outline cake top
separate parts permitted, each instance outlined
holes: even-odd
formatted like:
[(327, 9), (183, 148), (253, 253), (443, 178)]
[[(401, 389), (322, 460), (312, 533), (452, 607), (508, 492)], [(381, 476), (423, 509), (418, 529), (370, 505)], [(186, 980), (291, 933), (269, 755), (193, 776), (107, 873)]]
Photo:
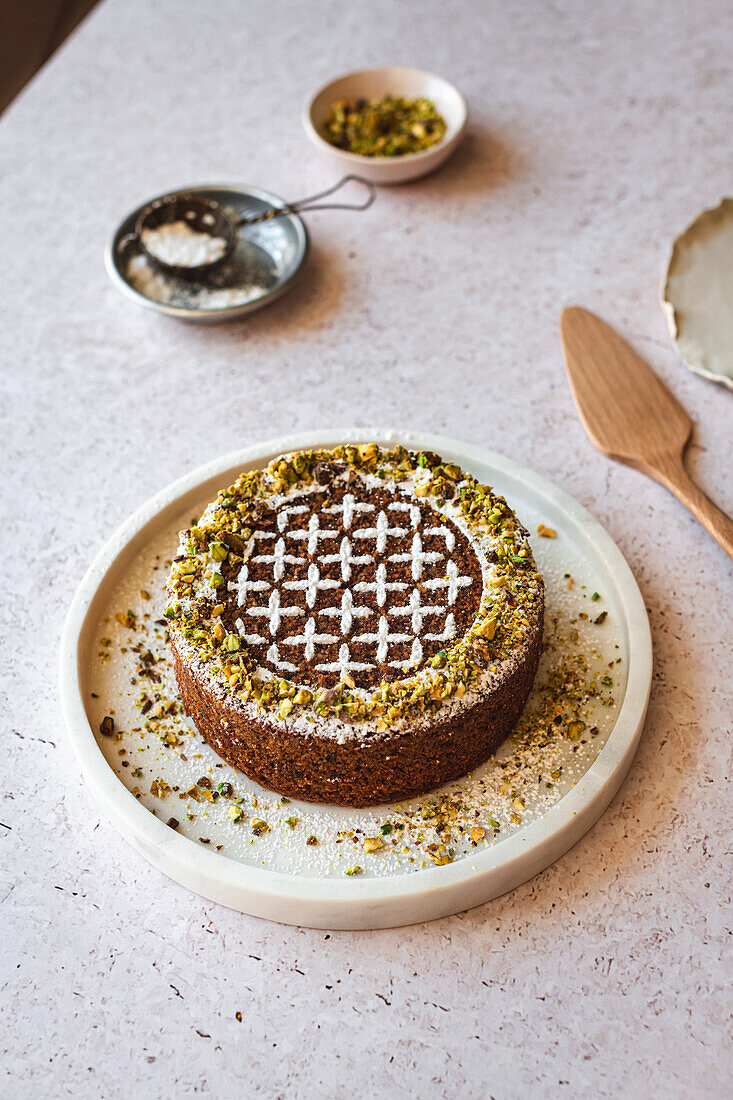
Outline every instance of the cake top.
[(374, 687), (382, 680), (393, 681), (442, 649), (444, 645), (467, 631), (479, 607), (482, 585), (481, 566), (466, 536), (446, 517), (437, 516), (433, 508), (419, 499), (382, 488), (370, 488), (356, 476), (350, 484), (338, 473), (328, 485), (294, 497), (253, 526), (250, 552), (235, 578), (229, 580), (222, 620), (245, 640), (248, 651), (260, 666), (303, 683), (329, 688), (344, 682), (351, 687)]
[(447, 698), (463, 696), (486, 669), (494, 669), (520, 646), (541, 602), (542, 587), (524, 531), (503, 499), (436, 454), (368, 445), (287, 454), (263, 470), (246, 472), (207, 509), (196, 526), (183, 534), (169, 582), (171, 630), (181, 633), (224, 690), (282, 718), (336, 715), (341, 721), (376, 723), (377, 728), (439, 708)]

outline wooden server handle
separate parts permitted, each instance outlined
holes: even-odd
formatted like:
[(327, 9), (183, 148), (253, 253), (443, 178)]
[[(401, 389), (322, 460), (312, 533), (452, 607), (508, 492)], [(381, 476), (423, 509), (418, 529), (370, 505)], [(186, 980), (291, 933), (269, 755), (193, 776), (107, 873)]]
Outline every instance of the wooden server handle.
[(733, 559), (733, 520), (707, 496), (689, 476), (681, 459), (676, 456), (670, 456), (654, 466), (647, 466), (643, 470), (673, 493), (698, 521), (703, 525), (729, 556)]

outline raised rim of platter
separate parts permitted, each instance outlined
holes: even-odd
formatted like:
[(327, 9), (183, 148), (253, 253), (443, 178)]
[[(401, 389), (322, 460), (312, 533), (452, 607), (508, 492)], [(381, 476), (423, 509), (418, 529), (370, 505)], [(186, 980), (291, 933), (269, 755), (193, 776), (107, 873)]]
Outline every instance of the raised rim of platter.
[[(390, 927), (457, 913), (503, 894), (540, 872), (571, 848), (599, 818), (618, 789), (634, 757), (643, 725), (651, 686), (652, 664), (651, 634), (644, 601), (627, 562), (609, 535), (581, 504), (540, 475), (488, 449), (429, 433), (361, 427), (313, 431), (272, 439), (214, 459), (171, 483), (138, 508), (115, 532), (96, 557), (79, 586), (69, 610), (62, 635), (59, 670), (61, 703), (69, 738), (85, 778), (98, 804), (115, 827), (141, 854), (170, 877), (200, 895), (246, 913), (291, 924), (333, 929)], [(539, 818), (502, 842), (446, 865), (393, 876), (342, 879), (298, 876), (247, 865), (203, 847), (167, 827), (132, 795), (112, 770), (96, 741), (84, 702), (83, 672), (86, 637), (96, 625), (96, 612), (106, 589), (158, 526), (173, 519), (184, 506), (184, 497), (210, 488), (212, 497), (229, 474), (289, 450), (371, 441), (450, 454), (470, 468), (472, 463), (490, 467), (506, 481), (527, 486), (571, 523), (587, 554), (594, 556), (613, 585), (626, 636), (628, 679), (617, 719), (604, 747), (578, 783)]]

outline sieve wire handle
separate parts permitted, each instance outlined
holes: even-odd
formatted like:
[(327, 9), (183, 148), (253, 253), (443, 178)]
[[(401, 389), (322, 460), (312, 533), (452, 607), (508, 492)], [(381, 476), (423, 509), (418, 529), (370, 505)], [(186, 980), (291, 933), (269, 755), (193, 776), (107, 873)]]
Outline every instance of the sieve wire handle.
[[(376, 188), (373, 183), (357, 175), (350, 174), (344, 177), (330, 188), (312, 196), (287, 204), (282, 208), (274, 208), (261, 214), (240, 218), (238, 225), (247, 225), (280, 216), (284, 216), (305, 211), (336, 209), (359, 211), (369, 209), (376, 197)], [(329, 203), (323, 204), (318, 204), (318, 200), (326, 197), (341, 189), (344, 185), (353, 181), (361, 184), (367, 189), (367, 197), (362, 204)]]

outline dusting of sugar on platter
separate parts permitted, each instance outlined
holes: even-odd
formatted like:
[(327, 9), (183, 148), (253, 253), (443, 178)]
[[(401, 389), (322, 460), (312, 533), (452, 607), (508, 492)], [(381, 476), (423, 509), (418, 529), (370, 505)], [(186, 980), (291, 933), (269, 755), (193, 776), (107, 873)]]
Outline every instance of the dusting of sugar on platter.
[[(322, 433), (274, 442), (218, 462), (173, 486), (146, 510), (147, 526), (131, 521), (85, 584), (67, 623), (62, 660), (64, 705), (74, 746), (95, 794), (122, 833), (168, 874), (201, 893), (246, 912), (321, 927), (380, 927), (452, 913), (502, 893), (557, 858), (591, 825), (617, 788), (633, 755), (646, 704), (650, 672), (649, 636), (641, 597), (618, 551), (585, 511), (541, 479), (494, 455), (447, 440), (362, 429), (350, 432)], [(515, 741), (506, 741), (494, 759), (462, 780), (401, 805), (356, 810), (280, 800), (223, 763), (180, 714), (164, 713), (177, 702), (174, 676), (166, 661), (162, 593), (177, 533), (239, 468), (257, 465), (279, 451), (338, 442), (394, 439), (410, 447), (434, 449), (463, 464), (504, 493), (532, 532), (543, 523), (557, 530), (557, 539), (532, 536), (532, 545), (547, 586), (547, 648)], [(115, 736), (103, 737), (97, 731), (108, 714), (115, 722)], [(568, 679), (567, 693), (548, 690), (554, 676)], [(557, 716), (546, 711), (564, 699), (568, 705)], [(152, 703), (141, 715), (142, 696)], [(175, 831), (164, 824), (173, 817), (178, 824)]]

